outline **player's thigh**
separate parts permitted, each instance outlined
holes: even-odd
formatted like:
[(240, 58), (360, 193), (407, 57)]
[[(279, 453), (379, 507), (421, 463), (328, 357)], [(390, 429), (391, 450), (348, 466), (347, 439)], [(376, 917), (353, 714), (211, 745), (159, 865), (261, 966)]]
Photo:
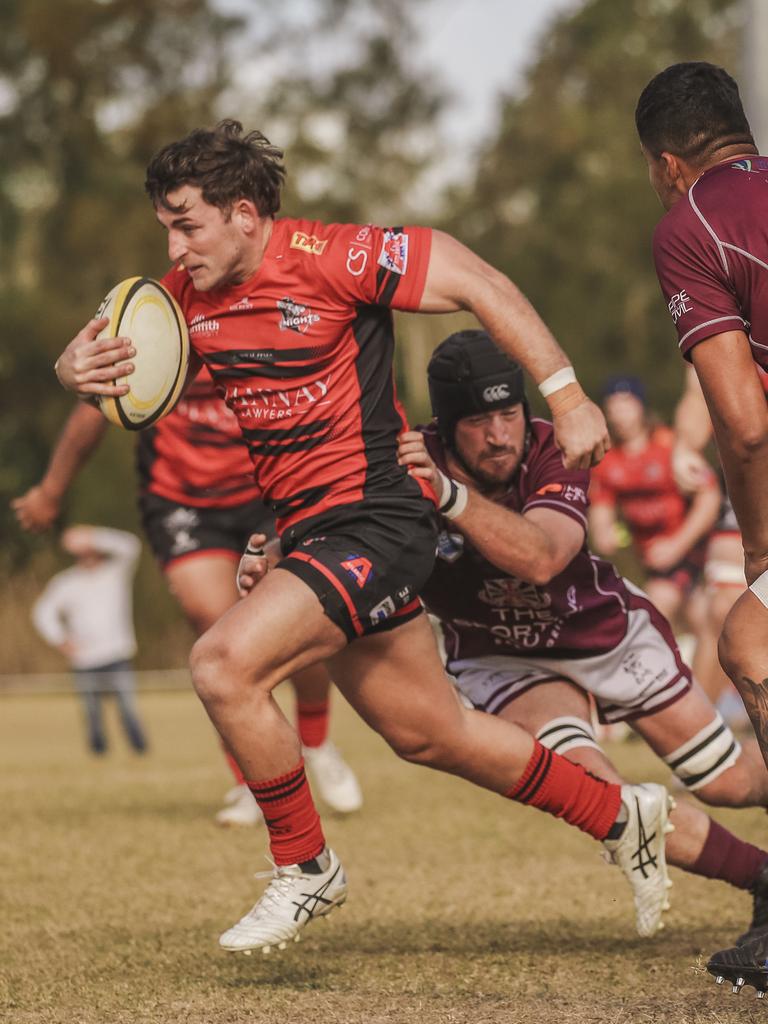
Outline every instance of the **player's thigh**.
[(694, 681), (690, 689), (682, 696), (658, 712), (644, 715), (635, 719), (631, 723), (634, 730), (645, 739), (656, 753), (663, 757), (675, 751), (690, 740), (716, 719), (717, 712), (702, 688)]
[(534, 736), (553, 719), (566, 717), (578, 719), (591, 726), (591, 711), (589, 699), (584, 691), (566, 679), (538, 684), (523, 692), (501, 710), (497, 716), (519, 725)]
[(434, 634), (426, 615), (423, 614), (391, 630), (375, 632), (355, 641), (329, 661), (330, 672), (337, 687), (368, 724), (398, 749), (416, 746), (426, 738), (441, 736), (448, 740), (455, 731), (461, 729), (465, 710), (461, 705), (440, 659)]
[(237, 555), (225, 552), (203, 552), (171, 562), (165, 567), (165, 575), (171, 592), (181, 607), (187, 619), (198, 634), (205, 632), (231, 607), (238, 601), (236, 581)]
[(207, 692), (220, 696), (245, 686), (271, 689), (278, 683), (294, 673), (334, 654), (347, 644), (345, 634), (325, 614), (314, 592), (301, 579), (279, 568), (270, 572), (249, 595), (230, 608), (194, 645), (191, 660), (193, 679), (202, 697)]
[(672, 623), (681, 608), (683, 596), (681, 590), (672, 581), (659, 577), (650, 577), (645, 583), (643, 588), (648, 597), (658, 610)]

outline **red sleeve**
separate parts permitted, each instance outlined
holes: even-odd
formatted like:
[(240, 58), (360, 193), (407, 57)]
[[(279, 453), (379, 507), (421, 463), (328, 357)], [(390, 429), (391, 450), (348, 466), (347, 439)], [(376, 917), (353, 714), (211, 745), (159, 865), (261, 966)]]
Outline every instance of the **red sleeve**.
[(660, 286), (678, 334), (679, 346), (684, 357), (690, 359), (690, 351), (697, 343), (722, 332), (742, 329), (746, 326), (728, 276), (718, 240), (700, 211), (692, 209), (690, 198), (681, 200), (659, 224), (654, 235), (654, 258)]
[(428, 228), (410, 226), (385, 228), (369, 225), (346, 225), (332, 225), (328, 235), (328, 246), (325, 259), (317, 262), (317, 270), (324, 278), (327, 285), (342, 303), (356, 305), (384, 305), (394, 309), (410, 311), (418, 309), (425, 285), (431, 247), (432, 231)]
[(588, 495), (591, 504), (616, 507), (617, 499), (615, 489), (611, 484), (609, 476), (606, 470), (606, 459), (610, 457), (609, 454), (603, 461), (591, 470)]

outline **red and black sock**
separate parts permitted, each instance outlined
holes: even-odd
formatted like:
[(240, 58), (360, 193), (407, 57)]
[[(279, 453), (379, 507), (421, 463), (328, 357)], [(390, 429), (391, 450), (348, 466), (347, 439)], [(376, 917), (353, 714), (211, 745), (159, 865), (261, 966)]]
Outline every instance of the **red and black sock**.
[(554, 753), (535, 740), (533, 753), (520, 779), (506, 795), (510, 799), (538, 808), (564, 820), (599, 840), (605, 840), (621, 808), (621, 786), (595, 777), (583, 768)]
[(297, 728), (302, 745), (306, 747), (319, 747), (324, 743), (328, 735), (329, 721), (329, 709), (330, 703), (328, 699), (321, 702), (306, 702), (297, 698), (296, 708)]
[(246, 781), (264, 816), (270, 839), (270, 846), (275, 865), (282, 866), (310, 861), (321, 853), (325, 846), (325, 840), (318, 813), (315, 807), (302, 760), (295, 768), (285, 775), (270, 780)]
[(708, 878), (722, 880), (738, 888), (748, 890), (754, 885), (763, 867), (768, 861), (768, 853), (738, 838), (712, 819), (707, 837), (703, 848), (696, 862), (685, 870)]

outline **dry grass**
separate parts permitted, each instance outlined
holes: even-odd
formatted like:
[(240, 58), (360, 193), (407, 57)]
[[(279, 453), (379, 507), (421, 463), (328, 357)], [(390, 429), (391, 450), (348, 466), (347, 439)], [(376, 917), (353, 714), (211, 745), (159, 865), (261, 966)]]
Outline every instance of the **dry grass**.
[[(263, 868), (264, 832), (219, 832), (210, 818), (229, 782), (208, 723), (191, 694), (157, 694), (142, 698), (154, 748), (144, 761), (130, 756), (120, 743), (109, 759), (94, 762), (81, 748), (77, 705), (69, 697), (7, 698), (0, 703), (0, 778), (3, 951), (0, 960), (0, 1019), (22, 1024), (241, 1024), (311, 1024), (584, 1022), (689, 1024), (763, 1020), (765, 1011), (748, 989), (737, 998), (715, 988), (701, 966), (707, 954), (740, 931), (748, 915), (748, 898), (721, 885), (676, 873), (668, 928), (657, 941), (634, 938), (628, 894), (618, 873), (602, 864), (591, 840), (536, 812), (512, 806), (462, 783), (399, 763), (339, 702), (334, 733), (359, 770), (368, 801), (362, 814), (349, 820), (326, 820), (327, 832), (351, 875), (348, 906), (305, 931), (303, 943), (277, 956), (244, 958), (218, 952), (215, 938), (247, 907), (258, 890), (249, 873)], [(635, 743), (613, 751), (626, 770), (634, 758), (634, 777), (664, 778), (659, 764)], [(763, 815), (754, 811), (719, 816), (755, 842), (764, 834)]]

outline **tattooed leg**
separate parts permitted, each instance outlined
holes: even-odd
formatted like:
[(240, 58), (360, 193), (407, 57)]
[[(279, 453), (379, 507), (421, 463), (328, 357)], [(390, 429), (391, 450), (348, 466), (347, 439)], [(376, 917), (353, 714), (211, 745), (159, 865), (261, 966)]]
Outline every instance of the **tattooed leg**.
[(735, 603), (725, 622), (719, 645), (719, 655), (722, 666), (739, 691), (753, 726), (762, 756), (768, 766), (768, 610), (750, 591), (746, 591)]

